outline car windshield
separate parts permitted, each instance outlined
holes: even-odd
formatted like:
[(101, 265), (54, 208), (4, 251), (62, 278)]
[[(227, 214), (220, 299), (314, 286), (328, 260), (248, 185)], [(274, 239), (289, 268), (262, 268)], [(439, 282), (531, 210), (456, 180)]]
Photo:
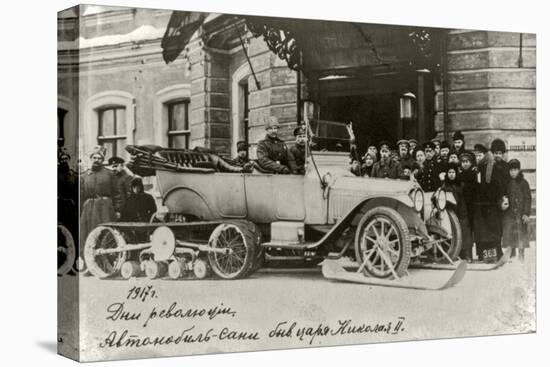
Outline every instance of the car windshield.
[(345, 123), (341, 122), (322, 120), (309, 121), (314, 136), (311, 149), (315, 151), (346, 152), (350, 152), (350, 137)]

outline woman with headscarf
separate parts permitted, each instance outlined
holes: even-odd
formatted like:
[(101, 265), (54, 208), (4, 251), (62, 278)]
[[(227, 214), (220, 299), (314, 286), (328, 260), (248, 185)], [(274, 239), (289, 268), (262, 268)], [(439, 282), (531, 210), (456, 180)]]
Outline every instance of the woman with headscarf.
[(464, 188), (459, 178), (459, 165), (454, 163), (448, 163), (447, 165), (445, 179), (443, 187), (446, 191), (452, 193), (456, 201), (456, 211), (460, 224), (462, 232), (462, 246), (460, 254), (461, 258), (469, 262), (472, 262), (472, 245), (473, 247), (467, 204), (464, 195)]
[(141, 178), (135, 177), (130, 184), (131, 192), (126, 202), (121, 214), (121, 220), (125, 222), (149, 222), (155, 212), (156, 214), (157, 208), (156, 203), (152, 195), (145, 193), (143, 183)]

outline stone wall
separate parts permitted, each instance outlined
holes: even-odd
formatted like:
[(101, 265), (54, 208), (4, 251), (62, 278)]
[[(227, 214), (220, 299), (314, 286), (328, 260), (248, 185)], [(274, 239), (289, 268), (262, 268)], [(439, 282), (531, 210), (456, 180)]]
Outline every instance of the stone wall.
[[(535, 138), (536, 120), (536, 45), (535, 35), (505, 32), (454, 30), (449, 32), (447, 49), (449, 76), (449, 89), (448, 102), (450, 139), (454, 131), (460, 130), (465, 134), (466, 148), (471, 149), (475, 143), (483, 143), (488, 147), (493, 139), (500, 138), (507, 142), (520, 140), (531, 141)], [(520, 153), (510, 152), (509, 157), (517, 155), (527, 170), (526, 176), (534, 189), (535, 150)], [(443, 134), (443, 95), (440, 86), (436, 94), (436, 108), (435, 129), (441, 138)], [(522, 44), (520, 48), (520, 36)]]

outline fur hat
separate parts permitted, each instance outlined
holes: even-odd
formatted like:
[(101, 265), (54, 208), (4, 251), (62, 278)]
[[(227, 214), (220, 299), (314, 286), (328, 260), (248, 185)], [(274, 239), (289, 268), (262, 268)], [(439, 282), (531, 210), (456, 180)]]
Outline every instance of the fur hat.
[(443, 141), (442, 143), (441, 141), (440, 148), (441, 149), (446, 148), (450, 149), (450, 145), (447, 141)]
[(499, 151), (504, 153), (505, 151), (506, 153), (506, 147), (504, 141), (503, 141), (500, 139), (495, 139), (491, 144), (491, 152), (495, 153), (495, 152)]
[(464, 136), (462, 132), (460, 131), (456, 131), (453, 135), (453, 141), (460, 140), (464, 141)]
[(474, 151), (477, 151), (483, 153), (487, 153), (488, 150), (487, 149), (483, 144), (479, 144), (479, 143), (474, 145)]
[(511, 169), (521, 169), (521, 165), (519, 160), (517, 159), (511, 159), (508, 163), (508, 168)]
[(397, 146), (399, 147), (401, 145), (406, 145), (408, 148), (410, 145), (410, 144), (408, 140), (404, 139), (401, 139), (397, 141)]
[(273, 116), (269, 116), (264, 119), (265, 128), (267, 129), (273, 127), (279, 127), (279, 122), (277, 117)]
[(386, 146), (386, 148), (391, 150), (391, 146), (389, 142), (390, 141), (384, 140), (379, 143), (379, 150), (381, 150), (383, 146)]
[(100, 155), (104, 160), (106, 153), (106, 148), (100, 145), (97, 145), (92, 148), (92, 152), (90, 153), (90, 157), (91, 159), (93, 155)]

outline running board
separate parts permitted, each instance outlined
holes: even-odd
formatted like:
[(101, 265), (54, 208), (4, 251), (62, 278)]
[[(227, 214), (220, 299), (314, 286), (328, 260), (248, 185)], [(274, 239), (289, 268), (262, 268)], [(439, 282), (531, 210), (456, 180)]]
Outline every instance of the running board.
[(317, 243), (313, 242), (295, 243), (291, 243), (271, 242), (261, 243), (261, 247), (266, 248), (282, 249), (295, 250), (301, 250), (305, 251), (314, 249), (317, 247)]
[(338, 260), (324, 260), (322, 267), (322, 272), (324, 277), (332, 280), (364, 284), (374, 286), (378, 286), (421, 290), (442, 290), (450, 288), (458, 284), (463, 278), (466, 272), (467, 266), (465, 261), (459, 261), (451, 273), (443, 279), (441, 279), (442, 272), (432, 272), (425, 270), (417, 270), (409, 269), (409, 274), (397, 280), (368, 277), (361, 272), (346, 271), (342, 265)]

